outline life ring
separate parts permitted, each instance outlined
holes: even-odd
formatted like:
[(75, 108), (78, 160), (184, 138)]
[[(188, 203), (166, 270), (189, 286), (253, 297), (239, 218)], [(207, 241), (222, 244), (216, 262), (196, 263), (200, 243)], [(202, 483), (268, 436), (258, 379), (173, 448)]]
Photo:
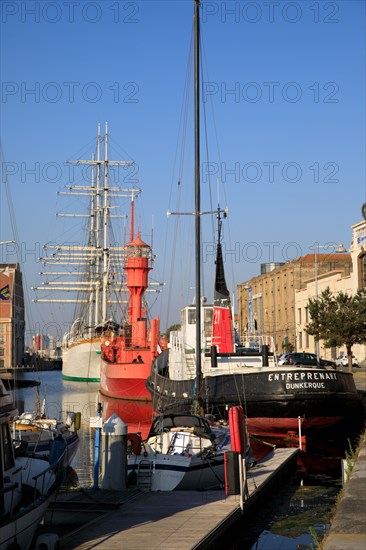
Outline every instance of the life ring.
[(131, 454), (140, 455), (141, 453), (142, 447), (142, 443), (140, 435), (136, 433), (128, 433), (127, 436), (127, 442), (130, 442), (131, 446)]

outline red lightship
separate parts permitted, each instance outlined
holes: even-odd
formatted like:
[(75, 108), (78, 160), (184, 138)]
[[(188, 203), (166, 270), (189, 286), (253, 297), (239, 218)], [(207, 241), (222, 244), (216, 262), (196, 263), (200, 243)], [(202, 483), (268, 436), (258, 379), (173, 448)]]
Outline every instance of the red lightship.
[(143, 295), (148, 286), (148, 275), (151, 268), (151, 247), (141, 240), (140, 231), (134, 239), (133, 222), (133, 201), (131, 207), (131, 224), (130, 241), (126, 248), (126, 262), (124, 268), (127, 275), (127, 285), (129, 294), (128, 311), (128, 320), (105, 340), (101, 347), (101, 362), (100, 389), (101, 393), (109, 397), (121, 399), (151, 401), (151, 396), (144, 385), (148, 376), (149, 376), (152, 362), (158, 354), (158, 344), (160, 323), (158, 318), (151, 320), (149, 329), (148, 326), (146, 312), (142, 302)]

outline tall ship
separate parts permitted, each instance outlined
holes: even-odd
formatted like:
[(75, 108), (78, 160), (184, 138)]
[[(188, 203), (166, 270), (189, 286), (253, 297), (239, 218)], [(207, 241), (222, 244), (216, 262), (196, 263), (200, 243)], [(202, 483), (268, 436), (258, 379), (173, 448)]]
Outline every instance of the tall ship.
[[(264, 338), (256, 350), (247, 348), (236, 341), (233, 323), (233, 314), (229, 291), (226, 284), (221, 244), (221, 225), (227, 211), (203, 212), (201, 208), (200, 145), (200, 32), (199, 19), (200, 0), (194, 0), (195, 33), (194, 38), (194, 56), (195, 76), (194, 80), (195, 160), (194, 164), (195, 182), (194, 196), (195, 244), (195, 303), (182, 309), (180, 329), (171, 332), (169, 347), (154, 360), (147, 381), (147, 387), (152, 397), (155, 412), (183, 413), (198, 408), (208, 413), (223, 415), (233, 406), (242, 405), (248, 420), (249, 431), (260, 435), (282, 430), (297, 429), (299, 416), (304, 429), (324, 427), (334, 424), (351, 415), (360, 407), (360, 401), (352, 374), (320, 366), (290, 365), (280, 365)], [(202, 281), (202, 270), (201, 219), (204, 214), (216, 215), (218, 220), (215, 284), (213, 302), (210, 306), (201, 295)], [(179, 211), (177, 215), (187, 214)]]
[(150, 373), (152, 363), (159, 353), (159, 341), (160, 323), (159, 318), (148, 320), (146, 307), (143, 301), (144, 294), (148, 287), (148, 276), (152, 266), (152, 248), (142, 240), (139, 230), (135, 236), (132, 225), (131, 229), (130, 240), (126, 247), (126, 255), (124, 267), (127, 276), (126, 283), (129, 295), (128, 300), (127, 316), (119, 327), (105, 338), (101, 346), (101, 364), (100, 391), (104, 396), (120, 399), (132, 400), (151, 401), (151, 397), (146, 387), (146, 380)]
[[(78, 205), (83, 204), (85, 209), (81, 212), (58, 213), (57, 216), (83, 220), (83, 227), (78, 227), (78, 241), (83, 233), (86, 237), (84, 243), (76, 242), (50, 243), (44, 245), (44, 255), (40, 260), (47, 269), (40, 273), (44, 281), (41, 286), (33, 287), (38, 297), (32, 301), (65, 304), (75, 304), (69, 329), (62, 337), (62, 377), (67, 380), (93, 382), (100, 382), (100, 365), (101, 343), (104, 337), (119, 327), (121, 323), (121, 297), (127, 292), (123, 269), (126, 239), (120, 231), (123, 226), (119, 220), (128, 217), (119, 210), (123, 201), (133, 205), (136, 198), (142, 191), (138, 187), (125, 188), (111, 181), (116, 179), (114, 170), (127, 169), (134, 166), (134, 161), (113, 160), (109, 158), (109, 146), (108, 123), (102, 136), (99, 123), (96, 144), (90, 159), (79, 159), (68, 163), (78, 168), (84, 178), (85, 183), (80, 185), (71, 184), (66, 186), (66, 190), (57, 193), (62, 196), (71, 196)], [(47, 292), (47, 298), (39, 298), (41, 291)], [(131, 205), (130, 210), (135, 211)]]

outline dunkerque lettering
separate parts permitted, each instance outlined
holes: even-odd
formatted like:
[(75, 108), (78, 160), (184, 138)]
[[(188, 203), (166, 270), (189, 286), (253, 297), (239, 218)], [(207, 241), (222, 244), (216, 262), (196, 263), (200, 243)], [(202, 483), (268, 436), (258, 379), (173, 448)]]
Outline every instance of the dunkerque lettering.
[(297, 389), (325, 389), (325, 384), (322, 382), (302, 382), (298, 383), (286, 383), (286, 389), (292, 390)]

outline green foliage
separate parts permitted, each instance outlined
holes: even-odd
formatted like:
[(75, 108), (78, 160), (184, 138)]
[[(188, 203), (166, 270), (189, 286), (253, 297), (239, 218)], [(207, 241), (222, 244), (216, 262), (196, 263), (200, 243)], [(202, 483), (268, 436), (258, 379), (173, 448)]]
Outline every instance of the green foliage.
[(351, 364), (350, 358), (352, 355), (352, 345), (366, 343), (366, 288), (359, 289), (356, 294), (351, 296), (346, 293), (342, 292), (333, 295), (328, 287), (323, 291), (318, 299), (309, 299), (308, 307), (311, 320), (305, 329), (308, 334), (313, 335), (315, 339), (324, 341), (324, 346), (328, 348), (345, 345), (349, 359), (349, 364)]
[(173, 324), (167, 329), (165, 334), (163, 335), (168, 339), (169, 339), (171, 330), (172, 331), (176, 331), (180, 330), (181, 326), (180, 324)]
[(285, 339), (282, 344), (282, 348), (285, 353), (292, 353), (294, 350), (294, 346), (292, 343)]
[(356, 452), (353, 448), (351, 443), (349, 439), (347, 439), (348, 443), (349, 451), (345, 450), (346, 470), (349, 475), (351, 473), (354, 466), (356, 456)]
[(321, 547), (321, 544), (318, 537), (316, 532), (314, 528), (310, 526), (309, 530), (313, 540), (315, 544), (315, 548), (312, 543), (310, 546), (311, 550), (318, 549)]

